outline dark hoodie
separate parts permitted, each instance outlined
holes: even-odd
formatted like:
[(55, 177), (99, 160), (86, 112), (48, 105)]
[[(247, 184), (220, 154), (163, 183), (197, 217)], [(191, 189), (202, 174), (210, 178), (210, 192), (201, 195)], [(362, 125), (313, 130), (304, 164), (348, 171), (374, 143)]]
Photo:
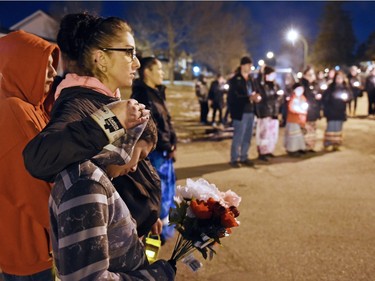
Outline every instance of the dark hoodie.
[(162, 85), (157, 88), (159, 89), (154, 89), (148, 86), (142, 81), (138, 79), (133, 83), (132, 92), (131, 98), (135, 99), (139, 102), (144, 104), (151, 112), (152, 116), (157, 124), (158, 132), (158, 140), (156, 148), (156, 151), (163, 152), (165, 151), (170, 152), (174, 150), (176, 146), (177, 142), (177, 137), (171, 122), (171, 117), (168, 111), (167, 107), (165, 103), (166, 99), (165, 94), (165, 86)]
[(0, 39), (0, 128), (1, 132), (0, 137), (0, 219), (2, 227), (0, 234), (0, 268), (7, 273), (17, 275), (31, 275), (52, 267), (52, 260), (50, 256), (48, 202), (51, 187), (48, 183), (34, 178), (25, 170), (22, 154), (24, 147), (36, 134), (42, 130), (48, 121), (48, 115), (44, 105), (48, 95), (45, 91), (45, 79), (49, 55), (53, 56), (53, 65), (56, 69), (58, 63), (59, 53), (58, 47), (34, 35), (21, 31), (16, 31)]

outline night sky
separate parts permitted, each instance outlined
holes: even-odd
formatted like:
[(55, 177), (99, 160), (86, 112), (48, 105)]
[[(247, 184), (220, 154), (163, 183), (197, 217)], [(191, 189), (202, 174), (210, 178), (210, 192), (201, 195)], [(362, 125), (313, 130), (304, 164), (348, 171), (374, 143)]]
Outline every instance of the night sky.
[[(236, 2), (232, 1), (233, 5), (244, 5), (249, 9), (253, 24), (257, 32), (256, 35), (258, 43), (250, 51), (255, 60), (262, 58), (268, 50), (277, 53), (283, 40), (285, 40), (285, 33), (291, 26), (298, 30), (308, 41), (313, 42), (319, 31), (318, 21), (322, 15), (325, 1), (248, 1)], [(345, 1), (344, 9), (350, 12), (353, 22), (353, 26), (357, 39), (357, 43), (361, 43), (365, 41), (371, 32), (375, 31), (375, 2), (367, 1)], [(0, 1), (0, 25), (4, 28), (8, 28), (40, 9), (48, 13), (49, 9), (50, 1), (37, 2), (35, 1)], [(123, 12), (128, 10), (129, 4), (135, 2), (105, 1), (102, 7), (102, 16), (119, 16), (126, 19), (127, 15)]]

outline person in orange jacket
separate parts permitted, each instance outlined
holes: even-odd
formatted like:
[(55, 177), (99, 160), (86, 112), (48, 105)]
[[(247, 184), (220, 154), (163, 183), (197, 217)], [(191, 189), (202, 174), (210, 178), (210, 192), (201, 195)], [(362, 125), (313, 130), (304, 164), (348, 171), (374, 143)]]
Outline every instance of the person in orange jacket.
[(0, 240), (0, 264), (5, 280), (53, 280), (51, 251), (49, 235), (49, 224), (48, 203), (51, 187), (47, 182), (32, 177), (25, 168), (22, 153), (25, 146), (34, 136), (44, 128), (49, 119), (46, 102), (51, 100), (48, 97), (51, 85), (54, 79), (59, 59), (59, 47), (37, 36), (21, 31), (14, 31), (0, 39), (0, 109), (0, 148), (0, 219), (1, 223)]
[(304, 138), (304, 134), (306, 122), (308, 106), (307, 100), (304, 95), (304, 88), (302, 84), (298, 83), (293, 85), (293, 90), (292, 94), (288, 103), (288, 110), (285, 130), (284, 145), (287, 152), (290, 156), (294, 157), (298, 157), (302, 155), (306, 149), (306, 146)]

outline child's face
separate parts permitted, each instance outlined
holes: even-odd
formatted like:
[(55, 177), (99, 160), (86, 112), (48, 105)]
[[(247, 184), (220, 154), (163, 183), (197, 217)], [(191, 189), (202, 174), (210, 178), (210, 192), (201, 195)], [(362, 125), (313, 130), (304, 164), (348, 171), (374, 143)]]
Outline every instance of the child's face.
[(122, 165), (108, 165), (106, 169), (106, 170), (108, 177), (113, 178), (124, 175), (128, 174), (130, 172), (134, 172), (137, 168), (137, 166), (138, 162), (146, 158), (147, 156), (151, 151), (153, 147), (153, 143), (147, 143), (147, 142), (143, 140), (139, 140), (136, 144), (134, 148), (133, 154), (130, 161), (126, 164)]
[(298, 97), (302, 96), (303, 92), (304, 94), (304, 87), (302, 86), (298, 86), (300, 87), (297, 87), (294, 91), (297, 97), (298, 95)]

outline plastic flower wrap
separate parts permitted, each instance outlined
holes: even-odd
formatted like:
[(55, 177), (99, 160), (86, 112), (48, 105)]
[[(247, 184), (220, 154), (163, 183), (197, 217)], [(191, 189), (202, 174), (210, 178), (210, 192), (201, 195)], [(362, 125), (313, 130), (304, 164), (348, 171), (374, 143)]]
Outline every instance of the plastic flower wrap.
[(227, 236), (232, 232), (231, 228), (239, 226), (239, 222), (237, 218), (239, 215), (238, 207), (241, 199), (236, 193), (230, 190), (222, 192), (213, 184), (208, 183), (206, 180), (202, 179), (195, 181), (191, 179), (187, 179), (186, 186), (177, 186), (175, 199), (176, 203), (176, 208), (170, 208), (169, 220), (171, 225), (174, 225), (178, 233), (178, 237), (171, 259), (177, 261), (185, 257), (195, 250), (200, 251), (205, 259), (209, 256), (212, 258), (215, 252), (212, 246), (216, 243), (221, 244), (220, 239)]

